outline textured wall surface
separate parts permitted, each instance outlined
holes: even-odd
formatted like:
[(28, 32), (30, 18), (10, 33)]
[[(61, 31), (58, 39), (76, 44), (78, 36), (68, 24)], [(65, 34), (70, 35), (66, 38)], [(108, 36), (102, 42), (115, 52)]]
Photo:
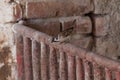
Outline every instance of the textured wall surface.
[(16, 78), (16, 76), (13, 76), (17, 74), (16, 71), (16, 62), (15, 55), (16, 57), (15, 52), (15, 46), (13, 40), (13, 33), (11, 29), (12, 24), (8, 23), (10, 24), (2, 24), (1, 22), (0, 27), (0, 80), (15, 80)]
[(120, 30), (119, 32), (120, 28), (120, 1), (118, 0), (94, 0), (95, 4), (95, 11), (93, 11), (97, 14), (106, 14), (105, 18), (104, 16), (105, 22), (104, 27), (106, 28), (105, 33), (106, 31), (106, 35), (102, 37), (96, 38), (96, 51), (102, 54), (103, 55), (111, 57), (115, 59), (117, 59), (117, 55), (119, 60), (120, 52), (120, 41), (119, 43), (120, 37)]
[(0, 3), (0, 80), (17, 80), (17, 76), (13, 75), (17, 75), (17, 71), (15, 50), (15, 44), (14, 37), (12, 29), (12, 25), (21, 19), (27, 20), (26, 21), (25, 25), (30, 26), (30, 27), (35, 29), (46, 33), (52, 36), (56, 36), (61, 32), (70, 28), (73, 27), (78, 35), (83, 36), (78, 40), (74, 39), (70, 41), (73, 45), (75, 45), (79, 47), (82, 47), (100, 54), (109, 57), (113, 59), (119, 59), (120, 57), (120, 41), (119, 43), (120, 37), (120, 9), (120, 1), (118, 0), (1, 0)]

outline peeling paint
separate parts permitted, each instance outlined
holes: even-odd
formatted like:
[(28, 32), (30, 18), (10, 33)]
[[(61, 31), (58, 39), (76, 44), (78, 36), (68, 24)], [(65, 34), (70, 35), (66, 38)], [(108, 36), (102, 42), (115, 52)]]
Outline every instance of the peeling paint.
[(11, 50), (10, 52), (10, 47), (6, 46), (2, 48), (0, 48), (0, 64), (1, 62), (0, 67), (0, 80), (8, 80), (7, 77), (10, 76), (11, 76), (11, 65), (9, 65), (10, 59), (9, 61)]
[(11, 76), (11, 66), (10, 66), (7, 64), (5, 64), (0, 70), (0, 80), (7, 80), (7, 77), (10, 76)]
[(0, 68), (2, 68), (5, 64), (4, 63), (0, 63)]
[(1, 62), (7, 63), (10, 55), (8, 54), (12, 51), (10, 51), (10, 47), (6, 47), (8, 46), (4, 47), (0, 50), (0, 62), (3, 63)]

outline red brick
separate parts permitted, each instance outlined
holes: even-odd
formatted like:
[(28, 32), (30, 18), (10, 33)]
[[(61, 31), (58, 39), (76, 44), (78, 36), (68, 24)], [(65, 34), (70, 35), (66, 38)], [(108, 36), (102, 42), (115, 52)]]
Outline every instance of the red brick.
[(92, 5), (91, 0), (68, 0), (70, 1), (64, 0), (65, 1), (59, 0), (60, 1), (56, 0), (51, 0), (53, 1), (41, 1), (37, 2), (39, 1), (35, 2), (36, 1), (32, 2), (27, 2), (26, 7), (26, 17), (29, 18), (41, 18), (56, 17), (66, 16), (81, 15), (86, 13), (90, 13), (88, 12), (93, 11), (93, 3)]
[(107, 28), (106, 24), (105, 26), (106, 22), (104, 17), (94, 17), (94, 27), (93, 32), (95, 36), (104, 36), (107, 34), (106, 30), (107, 32)]
[(91, 33), (92, 31), (92, 26), (91, 19), (88, 17), (78, 17), (80, 18), (76, 19), (76, 28), (75, 29), (76, 33), (85, 34)]
[(86, 49), (91, 50), (93, 45), (93, 41), (92, 37), (86, 37), (84, 36), (79, 39), (73, 39), (73, 37), (70, 41), (70, 43), (78, 47), (81, 47)]
[(63, 28), (62, 26), (63, 31), (72, 27), (75, 27), (76, 23), (75, 24), (75, 19), (73, 20), (63, 22)]
[(26, 24), (27, 25), (30, 27), (42, 32), (43, 32), (49, 35), (54, 36), (58, 35), (60, 31), (60, 22), (59, 21), (47, 20), (49, 21), (45, 20), (30, 20), (32, 21), (27, 21)]

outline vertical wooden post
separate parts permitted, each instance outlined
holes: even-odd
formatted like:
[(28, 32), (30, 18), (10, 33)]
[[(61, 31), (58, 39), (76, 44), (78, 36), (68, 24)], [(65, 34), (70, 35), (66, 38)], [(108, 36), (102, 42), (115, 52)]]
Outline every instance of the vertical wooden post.
[(25, 80), (33, 80), (32, 66), (32, 60), (31, 47), (31, 40), (28, 38), (24, 37), (24, 60), (25, 74)]
[(117, 71), (115, 72), (116, 80), (120, 80), (120, 72)]
[(99, 65), (95, 64), (93, 65), (94, 73), (94, 80), (105, 80), (102, 78), (104, 78), (103, 74), (101, 70), (102, 70)]
[(40, 80), (40, 44), (34, 40), (32, 42), (32, 59), (33, 73), (33, 80)]
[(52, 47), (50, 47), (50, 61), (49, 59), (50, 63), (50, 80), (58, 80), (58, 72), (57, 61), (57, 57), (56, 50)]
[(44, 80), (49, 80), (48, 72), (49, 74), (48, 67), (48, 63), (49, 65), (48, 60), (50, 59), (48, 59), (47, 46), (44, 42), (41, 42), (41, 79)]
[(24, 58), (23, 55), (24, 57), (23, 49), (24, 45), (23, 47), (23, 37), (21, 35), (17, 34), (16, 35), (16, 50), (17, 58), (18, 72), (18, 80), (24, 80), (25, 79), (24, 72)]
[(60, 63), (59, 64), (60, 68), (59, 72), (60, 70), (60, 80), (67, 80), (68, 79), (67, 74), (67, 65), (66, 56), (64, 52), (60, 51)]
[(92, 74), (91, 70), (92, 72), (91, 65), (88, 61), (84, 61), (84, 65), (85, 75), (85, 80), (93, 80)]
[(76, 57), (76, 76), (77, 78), (75, 79), (80, 80), (84, 80), (84, 69), (82, 60), (77, 56)]
[(76, 80), (76, 70), (75, 61), (75, 57), (71, 56), (68, 56), (68, 80)]
[(112, 80), (112, 72), (108, 69), (106, 67), (105, 72), (106, 76), (106, 80)]

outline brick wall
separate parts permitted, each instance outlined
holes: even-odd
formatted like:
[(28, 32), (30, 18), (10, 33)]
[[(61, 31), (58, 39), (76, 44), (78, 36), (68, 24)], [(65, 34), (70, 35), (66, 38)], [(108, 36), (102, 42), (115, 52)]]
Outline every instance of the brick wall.
[[(120, 34), (119, 30), (120, 26), (120, 17), (119, 13), (120, 14), (119, 10), (120, 4), (119, 6), (120, 2), (119, 0), (95, 0), (94, 2), (95, 8), (94, 13), (96, 14), (100, 14), (102, 15), (102, 19), (98, 17), (94, 19), (95, 21), (95, 31), (96, 29), (95, 33), (100, 35), (96, 35), (95, 40), (96, 41), (95, 46), (95, 51), (101, 54), (106, 56), (111, 57), (114, 59), (119, 59), (120, 53), (120, 46), (119, 39), (120, 41), (120, 37), (119, 33)], [(102, 24), (100, 27), (99, 25), (102, 23)]]
[(20, 20), (25, 20), (24, 24), (30, 27), (46, 33), (52, 36), (56, 36), (60, 33), (72, 27), (74, 27), (75, 33), (81, 38), (77, 39), (71, 39), (70, 43), (76, 46), (88, 49), (89, 50), (94, 51), (102, 55), (107, 56), (114, 59), (118, 59), (120, 55), (120, 45), (119, 41), (120, 39), (119, 35), (120, 33), (119, 28), (120, 30), (119, 23), (120, 19), (119, 10), (119, 6), (120, 1), (118, 0), (1, 0), (0, 3), (0, 80), (17, 80), (17, 76), (14, 76), (16, 73), (15, 47), (13, 31), (12, 30), (12, 25)]

